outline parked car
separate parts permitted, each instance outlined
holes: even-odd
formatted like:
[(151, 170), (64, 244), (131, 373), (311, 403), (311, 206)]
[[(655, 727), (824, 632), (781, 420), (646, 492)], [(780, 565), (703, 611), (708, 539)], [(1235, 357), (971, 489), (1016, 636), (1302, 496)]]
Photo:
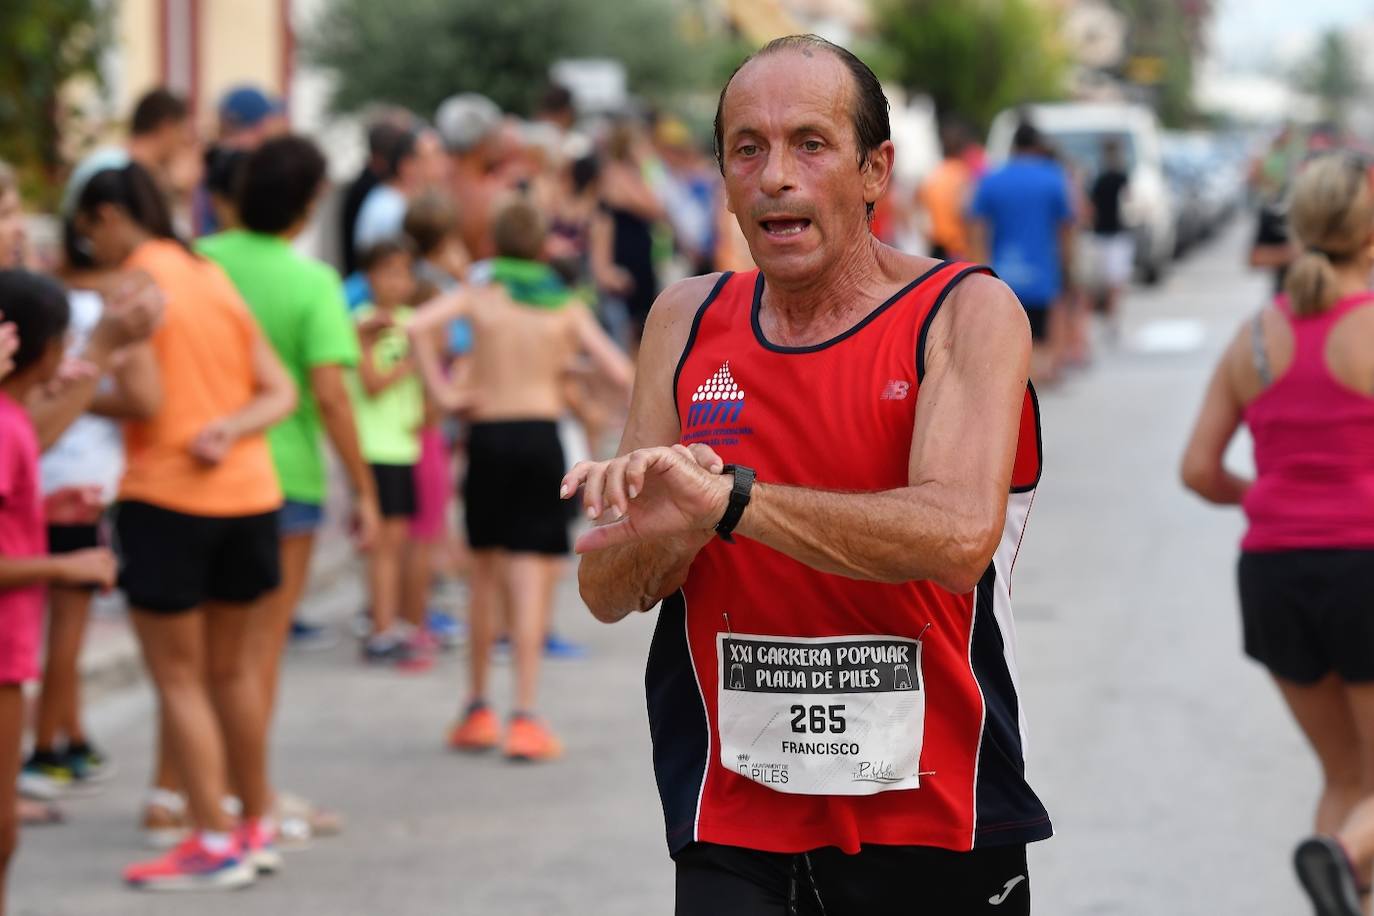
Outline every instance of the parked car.
[(1176, 201), (1176, 252), (1181, 255), (1189, 248), (1215, 234), (1236, 212), (1243, 203), (1245, 194), (1245, 162), (1243, 156), (1237, 154), (1235, 145), (1212, 133), (1201, 131), (1165, 131), (1161, 139), (1166, 176)]
[(1025, 118), (1041, 132), (1047, 143), (1073, 164), (1076, 172), (1087, 182), (1098, 173), (1103, 142), (1110, 138), (1118, 139), (1130, 175), (1129, 198), (1126, 217), (1136, 235), (1136, 266), (1141, 279), (1150, 284), (1161, 279), (1173, 257), (1175, 246), (1175, 206), (1165, 174), (1158, 120), (1148, 107), (1127, 103), (1085, 103), (1072, 102), (1020, 106), (997, 114), (989, 133), (987, 152), (990, 162), (998, 163), (1008, 158), (1016, 126)]

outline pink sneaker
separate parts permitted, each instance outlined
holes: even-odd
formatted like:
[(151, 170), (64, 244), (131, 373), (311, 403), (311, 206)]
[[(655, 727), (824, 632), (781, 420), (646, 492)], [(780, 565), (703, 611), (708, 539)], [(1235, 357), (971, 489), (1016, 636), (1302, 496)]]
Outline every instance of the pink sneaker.
[(268, 875), (277, 873), (282, 867), (282, 856), (276, 845), (277, 829), (260, 819), (247, 819), (240, 824), (237, 833), (243, 856), (254, 868), (258, 875)]
[(124, 873), (124, 880), (134, 888), (145, 890), (175, 891), (242, 888), (254, 882), (256, 875), (255, 868), (244, 857), (239, 849), (227, 854), (216, 854), (205, 848), (198, 833), (193, 835), (160, 858), (129, 866)]

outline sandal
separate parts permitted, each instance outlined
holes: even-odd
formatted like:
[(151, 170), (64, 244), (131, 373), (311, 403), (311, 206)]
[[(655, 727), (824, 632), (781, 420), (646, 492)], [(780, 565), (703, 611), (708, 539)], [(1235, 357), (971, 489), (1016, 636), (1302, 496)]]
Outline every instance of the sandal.
[(190, 824), (187, 813), (185, 799), (178, 793), (158, 788), (150, 789), (144, 808), (141, 830), (146, 847), (157, 850), (168, 850), (178, 845), (190, 835)]
[(307, 845), (312, 838), (335, 836), (341, 833), (344, 827), (344, 818), (337, 812), (318, 807), (312, 802), (298, 795), (288, 792), (278, 792), (273, 814), (277, 822), (280, 838), (286, 848), (301, 848)]
[(25, 827), (42, 826), (52, 826), (64, 823), (65, 818), (61, 809), (54, 804), (25, 798), (18, 798), (16, 808), (16, 816), (21, 825)]

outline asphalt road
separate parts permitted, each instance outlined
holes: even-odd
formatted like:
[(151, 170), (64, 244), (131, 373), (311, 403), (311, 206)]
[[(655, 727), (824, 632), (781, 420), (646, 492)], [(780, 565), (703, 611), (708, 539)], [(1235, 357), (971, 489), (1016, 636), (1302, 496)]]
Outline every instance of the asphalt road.
[[(1316, 790), (1317, 770), (1263, 672), (1241, 658), (1233, 577), (1241, 519), (1190, 499), (1177, 483), (1177, 459), (1212, 362), (1241, 317), (1263, 299), (1268, 281), (1241, 268), (1244, 227), (1239, 227), (1180, 266), (1161, 288), (1133, 293), (1121, 346), (1101, 353), (1095, 367), (1042, 396), (1047, 465), (1015, 576), (1023, 691), (1031, 720), (1030, 775), (1054, 816), (1058, 835), (1031, 853), (1035, 912), (1049, 916), (1129, 914), (1286, 916), (1306, 912), (1287, 865), (1291, 845), (1305, 831)], [(650, 766), (641, 673), (653, 621), (645, 615), (608, 628), (591, 621), (568, 581), (559, 596), (561, 629), (591, 647), (590, 659), (548, 666), (543, 709), (569, 745), (566, 759), (551, 765), (523, 766), (447, 753), (442, 738), (460, 700), (461, 653), (418, 677), (363, 669), (349, 643), (327, 653), (291, 657), (274, 759), (279, 783), (338, 808), (350, 819), (346, 833), (289, 856), (284, 874), (232, 895), (148, 897), (121, 889), (118, 870), (141, 853), (135, 822), (152, 741), (151, 696), (143, 685), (107, 695), (90, 711), (95, 733), (122, 768), (103, 795), (69, 803), (67, 825), (27, 831), (12, 876), (12, 912), (36, 916), (159, 916), (163, 914), (499, 914), (503, 916), (646, 916), (671, 913), (672, 880)], [(361, 601), (355, 583), (346, 579), (313, 599), (315, 615), (344, 616)]]

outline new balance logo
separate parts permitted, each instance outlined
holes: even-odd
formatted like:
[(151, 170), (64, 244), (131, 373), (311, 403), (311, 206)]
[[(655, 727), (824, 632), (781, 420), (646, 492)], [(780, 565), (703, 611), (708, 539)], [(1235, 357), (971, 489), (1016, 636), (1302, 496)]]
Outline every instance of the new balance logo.
[(903, 380), (889, 380), (886, 384), (880, 396), (880, 400), (906, 400), (910, 389), (910, 382)]

